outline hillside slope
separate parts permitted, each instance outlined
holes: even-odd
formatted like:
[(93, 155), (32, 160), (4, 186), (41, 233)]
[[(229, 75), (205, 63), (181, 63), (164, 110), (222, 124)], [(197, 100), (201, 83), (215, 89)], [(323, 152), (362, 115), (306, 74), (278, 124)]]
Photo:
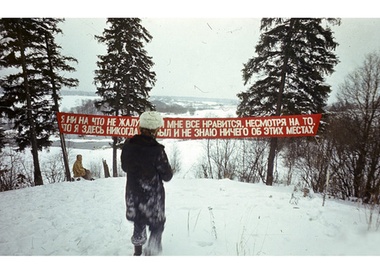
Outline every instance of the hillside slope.
[[(367, 231), (366, 215), (369, 211), (356, 204), (328, 200), (323, 207), (321, 196), (304, 197), (298, 192), (292, 197), (293, 188), (289, 187), (270, 187), (260, 184), (249, 184), (226, 180), (180, 179), (175, 177), (171, 182), (165, 184), (167, 193), (167, 221), (163, 239), (163, 256), (216, 256), (259, 255), (263, 256), (292, 255), (380, 255), (380, 232)], [(0, 255), (34, 255), (117, 256), (130, 256), (133, 252), (130, 240), (133, 225), (125, 220), (124, 188), (125, 178), (109, 178), (92, 181), (80, 181), (68, 183), (60, 183), (0, 193)]]

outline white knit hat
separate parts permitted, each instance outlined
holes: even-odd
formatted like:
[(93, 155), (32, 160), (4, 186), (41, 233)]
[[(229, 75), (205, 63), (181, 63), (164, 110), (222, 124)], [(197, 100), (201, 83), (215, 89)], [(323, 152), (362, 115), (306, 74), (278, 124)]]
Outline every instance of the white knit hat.
[(159, 113), (154, 111), (148, 111), (143, 113), (142, 113), (139, 119), (140, 124), (140, 128), (143, 128), (152, 130), (157, 129), (164, 126), (164, 122), (163, 119)]

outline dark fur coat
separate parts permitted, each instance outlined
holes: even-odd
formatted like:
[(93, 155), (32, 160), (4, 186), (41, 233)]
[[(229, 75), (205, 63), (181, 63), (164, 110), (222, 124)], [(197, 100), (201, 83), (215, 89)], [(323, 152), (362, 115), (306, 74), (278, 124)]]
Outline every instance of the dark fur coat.
[(152, 137), (144, 135), (135, 135), (133, 138), (126, 140), (122, 149), (121, 158), (122, 169), (127, 173), (126, 196), (126, 205), (127, 207), (126, 216), (128, 220), (152, 226), (162, 225), (165, 221), (165, 191), (162, 181), (170, 181), (173, 175), (171, 167), (164, 149), (164, 146), (160, 144)]

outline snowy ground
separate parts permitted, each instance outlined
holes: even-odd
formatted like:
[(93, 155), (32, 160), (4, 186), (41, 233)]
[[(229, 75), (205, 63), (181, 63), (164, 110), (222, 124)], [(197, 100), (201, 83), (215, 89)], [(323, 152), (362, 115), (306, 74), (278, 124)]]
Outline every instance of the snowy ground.
[[(323, 208), (321, 197), (306, 198), (300, 197), (297, 205), (290, 203), (292, 189), (288, 187), (269, 187), (257, 184), (253, 185), (226, 180), (174, 179), (166, 185), (167, 195), (167, 222), (163, 240), (164, 248), (162, 256), (199, 256), (232, 256), (323, 255), (380, 255), (380, 232), (367, 232), (366, 211), (357, 206), (329, 200)], [(1, 193), (1, 220), (0, 255), (43, 256), (69, 255), (82, 256), (127, 256), (134, 253), (130, 241), (132, 225), (125, 220), (124, 190), (125, 184), (124, 178), (97, 179), (95, 182), (82, 181), (71, 183), (61, 183)]]
[[(133, 225), (125, 220), (125, 177), (115, 178), (99, 178), (94, 181), (82, 181), (58, 183), (0, 193), (0, 256), (0, 264), (7, 266), (9, 272), (25, 272), (31, 265), (50, 272), (73, 270), (73, 261), (77, 272), (83, 270), (100, 272), (129, 271), (130, 267), (154, 270), (159, 267), (163, 273), (169, 268), (176, 272), (197, 270), (201, 272), (208, 271), (258, 271), (271, 272), (287, 269), (299, 272), (335, 271), (342, 272), (346, 269), (362, 270), (369, 265), (376, 270), (379, 264), (365, 258), (380, 255), (380, 230), (368, 229), (368, 209), (357, 203), (328, 199), (323, 207), (321, 195), (313, 194), (309, 197), (303, 197), (299, 191), (292, 197), (293, 187), (278, 186), (268, 187), (262, 184), (250, 184), (227, 180), (217, 180), (197, 179), (195, 175), (196, 165), (202, 155), (202, 141), (159, 140), (166, 146), (169, 158), (175, 146), (180, 150), (181, 170), (169, 183), (165, 183), (167, 197), (166, 208), (167, 219), (163, 239), (163, 252), (161, 257), (130, 257), (134, 251), (130, 240)], [(75, 155), (79, 153), (83, 155), (85, 167), (105, 159), (111, 165), (112, 150), (107, 146), (87, 148), (70, 148), (70, 165), (74, 163)], [(43, 165), (60, 152), (59, 147), (52, 147), (49, 152), (44, 151), (39, 154)], [(341, 259), (342, 256), (359, 256), (366, 259)], [(314, 260), (309, 257), (327, 256), (331, 259)], [(15, 257), (24, 257), (20, 263)], [(143, 259), (153, 259), (151, 263)]]
[[(163, 256), (217, 256), (248, 256), (252, 257), (305, 256), (380, 256), (380, 231), (368, 230), (367, 220), (369, 211), (359, 204), (328, 199), (323, 207), (321, 195), (314, 194), (310, 197), (305, 197), (299, 192), (292, 199), (293, 187), (278, 186), (268, 187), (262, 184), (250, 184), (227, 180), (217, 180), (197, 179), (192, 176), (191, 168), (194, 164), (188, 157), (183, 166), (183, 170), (165, 185), (167, 194), (167, 221), (163, 239)], [(65, 182), (5, 192), (0, 193), (0, 256), (129, 256), (134, 252), (130, 240), (133, 225), (125, 220), (125, 206), (124, 201), (125, 177), (118, 178), (100, 178), (92, 182), (88, 181)], [(110, 148), (93, 150), (74, 150), (83, 154), (85, 162), (104, 156), (111, 156)], [(199, 152), (202, 144), (196, 145), (188, 141), (181, 141), (180, 149), (188, 155), (190, 150)], [(59, 148), (52, 148), (49, 154), (59, 153)], [(215, 264), (210, 264), (212, 271)], [(170, 142), (167, 149), (170, 153)]]

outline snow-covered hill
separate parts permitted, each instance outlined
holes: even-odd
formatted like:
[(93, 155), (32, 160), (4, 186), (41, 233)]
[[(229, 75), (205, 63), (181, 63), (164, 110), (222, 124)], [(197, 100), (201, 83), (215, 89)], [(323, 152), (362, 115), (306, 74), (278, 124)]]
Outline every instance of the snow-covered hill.
[[(316, 193), (304, 198), (301, 192), (294, 192), (293, 186), (278, 186), (269, 187), (262, 184), (251, 184), (228, 180), (196, 179), (196, 167), (202, 156), (203, 140), (182, 141), (178, 140), (159, 140), (165, 145), (169, 158), (175, 148), (179, 150), (181, 169), (169, 183), (165, 183), (167, 197), (166, 202), (167, 220), (163, 237), (163, 257), (156, 258), (154, 264), (131, 257), (126, 260), (105, 260), (106, 265), (98, 266), (99, 258), (80, 260), (75, 269), (100, 272), (129, 271), (131, 265), (152, 270), (159, 266), (165, 272), (169, 266), (176, 272), (189, 269), (201, 271), (256, 271), (261, 266), (265, 267), (264, 272), (275, 272), (269, 269), (283, 270), (286, 263), (292, 271), (308, 271), (321, 268), (338, 270), (356, 268), (361, 269), (366, 265), (352, 264), (352, 259), (344, 260), (345, 264), (314, 264), (300, 265), (298, 259), (282, 260), (278, 263), (267, 260), (232, 260), (226, 257), (247, 256), (283, 257), (296, 256), (310, 257), (323, 256), (380, 256), (380, 231), (368, 230), (368, 210), (362, 204), (328, 199), (323, 207), (322, 197)], [(115, 178), (99, 178), (93, 181), (64, 182), (0, 193), (0, 256), (93, 256), (124, 257), (133, 255), (133, 247), (130, 241), (133, 225), (125, 220), (125, 177)], [(74, 161), (76, 154), (82, 153), (85, 167), (93, 167), (104, 159), (111, 165), (112, 151), (106, 143), (111, 139), (104, 138), (90, 139), (73, 139), (77, 146), (69, 147), (70, 166)], [(226, 105), (220, 108), (217, 104), (214, 110), (195, 111), (195, 116), (215, 115), (220, 117), (232, 115), (234, 107)], [(48, 151), (40, 152), (41, 166), (45, 166), (60, 153), (59, 147), (53, 147)], [(71, 261), (53, 260), (52, 269), (64, 272), (72, 269)], [(184, 257), (207, 256), (207, 260), (195, 261), (181, 259), (177, 267), (166, 256)], [(27, 271), (29, 263), (19, 263), (6, 259), (6, 264), (13, 268), (23, 267)], [(210, 259), (210, 255), (223, 258), (218, 260)], [(100, 141), (101, 145), (89, 145)]]
[[(330, 200), (323, 207), (321, 196), (303, 197), (301, 193), (296, 194), (297, 202), (292, 202), (292, 187), (270, 187), (260, 184), (249, 184), (226, 180), (186, 179), (175, 177), (171, 182), (165, 184), (167, 193), (167, 221), (163, 239), (164, 248), (162, 255), (167, 256), (216, 256), (236, 256), (253, 255), (257, 256), (298, 255), (380, 255), (380, 233), (367, 231), (366, 211), (358, 205)], [(109, 178), (92, 181), (80, 181), (54, 184), (5, 192), (1, 193), (0, 206), (0, 255), (37, 255), (49, 256), (53, 255), (98, 256), (130, 256), (134, 251), (129, 239), (132, 235), (132, 224), (125, 220), (124, 188), (125, 178)]]
[[(176, 256), (175, 260), (162, 257), (146, 261), (132, 257), (133, 247), (130, 241), (133, 225), (125, 220), (124, 188), (125, 178), (112, 178), (89, 181), (66, 182), (0, 193), (0, 256), (70, 256), (70, 259), (29, 259), (18, 261), (14, 259), (0, 258), (9, 268), (22, 270), (11, 270), (6, 272), (23, 272), (32, 266), (38, 266), (40, 272), (64, 272), (68, 270), (104, 272), (121, 272), (137, 270), (150, 273), (158, 267), (165, 268), (165, 272), (178, 272), (179, 268), (216, 272), (223, 272), (246, 270), (250, 267), (269, 272), (273, 272), (287, 268), (295, 272), (318, 272), (327, 266), (332, 273), (343, 268), (366, 268), (377, 260), (365, 260), (365, 264), (360, 265), (351, 259), (320, 261), (305, 259), (293, 259), (294, 256), (361, 256), (365, 255), (376, 256), (380, 255), (380, 236), (378, 231), (367, 231), (366, 210), (357, 204), (328, 200), (323, 207), (321, 196), (303, 197), (301, 193), (296, 193), (297, 205), (292, 197), (293, 188), (289, 187), (268, 187), (262, 184), (250, 184), (227, 180), (183, 179), (175, 176), (171, 182), (165, 184), (167, 195), (167, 221), (163, 237), (163, 256)], [(239, 256), (263, 256), (278, 257), (273, 260), (263, 259), (246, 260), (228, 258)], [(90, 259), (72, 259), (72, 256), (90, 256), (95, 257)], [(118, 256), (116, 260), (98, 256)], [(190, 256), (195, 258), (191, 260), (184, 258)], [(279, 256), (288, 258), (278, 260)]]

